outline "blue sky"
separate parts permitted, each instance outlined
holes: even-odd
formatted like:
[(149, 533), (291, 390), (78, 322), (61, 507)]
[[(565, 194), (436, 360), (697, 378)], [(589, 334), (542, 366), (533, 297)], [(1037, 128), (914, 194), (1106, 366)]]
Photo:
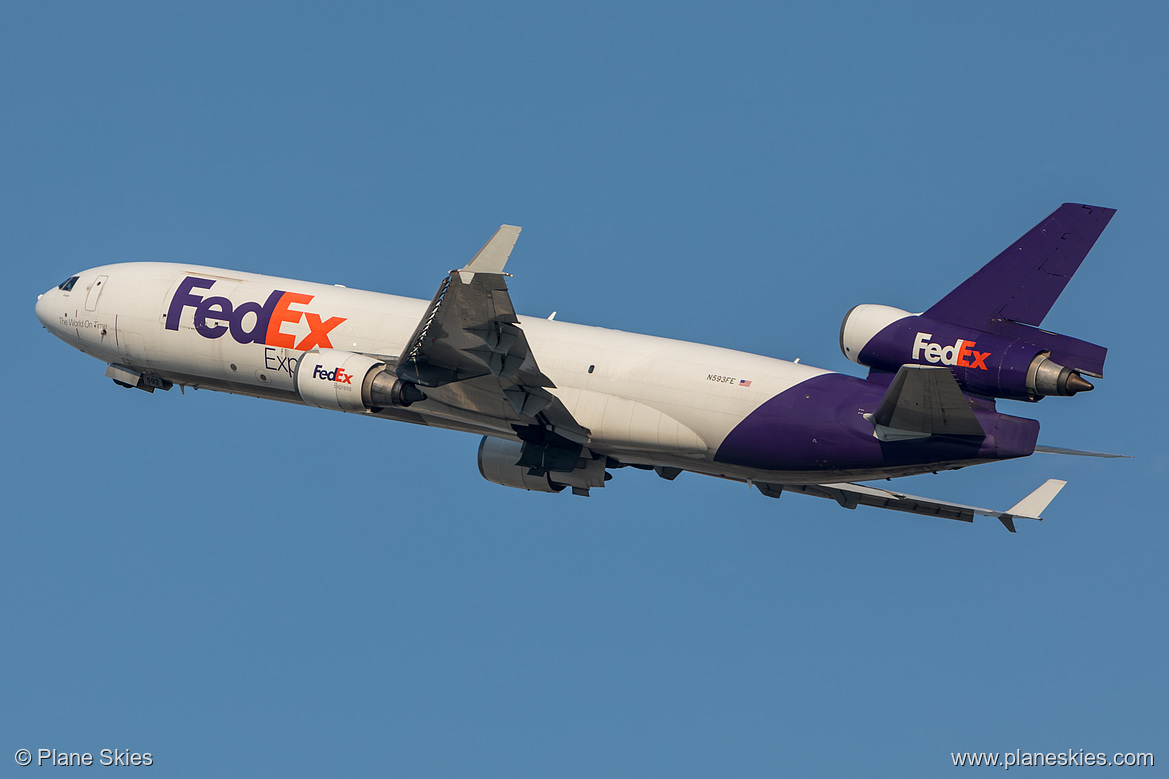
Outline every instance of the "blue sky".
[[(566, 9), (543, 4), (9, 4), (0, 10), (0, 232), (11, 340), (3, 399), (5, 449), (0, 665), (0, 761), (23, 749), (151, 751), (156, 775), (636, 776), (939, 775), (955, 751), (1150, 751), (1166, 760), (1165, 512), (1164, 218), (1169, 209), (1164, 7), (1071, 2), (1023, 4), (594, 4)], [(103, 366), (44, 333), (32, 313), (36, 295), (79, 269), (121, 260), (189, 261), (427, 298), (504, 221), (526, 227), (510, 262), (512, 298), (521, 312), (732, 347), (860, 374), (836, 348), (842, 314), (863, 301), (923, 310), (1065, 200), (1120, 209), (1044, 325), (1110, 347), (1107, 375), (1089, 395), (1003, 409), (1041, 419), (1043, 443), (1134, 454), (1125, 462), (1042, 456), (902, 482), (914, 493), (1005, 507), (1049, 477), (1070, 481), (1047, 515), (1011, 537), (992, 519), (965, 525), (788, 496), (774, 502), (742, 486), (686, 474), (673, 483), (626, 470), (590, 499), (509, 491), (479, 478), (474, 437), (205, 392), (129, 393), (103, 377)]]

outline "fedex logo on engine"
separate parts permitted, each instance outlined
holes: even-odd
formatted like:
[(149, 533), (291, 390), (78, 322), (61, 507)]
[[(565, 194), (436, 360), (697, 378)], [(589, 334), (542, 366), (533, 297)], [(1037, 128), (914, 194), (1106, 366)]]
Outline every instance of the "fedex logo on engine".
[(959, 339), (952, 345), (943, 346), (939, 344), (931, 342), (932, 334), (917, 332), (912, 353), (912, 360), (919, 360), (923, 358), (930, 363), (940, 363), (945, 365), (989, 370), (985, 363), (986, 358), (990, 356), (990, 352), (982, 353), (973, 349), (977, 342)]
[[(303, 351), (314, 348), (333, 348), (328, 334), (347, 318), (335, 317), (323, 321), (319, 315), (292, 307), (308, 305), (314, 299), (313, 295), (276, 290), (272, 292), (264, 303), (246, 302), (236, 305), (225, 296), (202, 296), (195, 290), (210, 290), (216, 280), (188, 276), (179, 285), (167, 311), (165, 329), (178, 331), (183, 309), (194, 308), (194, 328), (204, 338), (216, 339), (229, 332), (234, 340), (241, 344), (257, 343)], [(298, 343), (294, 335), (283, 331), (284, 326), (298, 324), (304, 319), (310, 331)]]
[(344, 369), (339, 367), (333, 370), (325, 370), (323, 365), (317, 364), (314, 368), (312, 377), (325, 381), (331, 381), (340, 384), (346, 384), (351, 385), (354, 375), (346, 372)]

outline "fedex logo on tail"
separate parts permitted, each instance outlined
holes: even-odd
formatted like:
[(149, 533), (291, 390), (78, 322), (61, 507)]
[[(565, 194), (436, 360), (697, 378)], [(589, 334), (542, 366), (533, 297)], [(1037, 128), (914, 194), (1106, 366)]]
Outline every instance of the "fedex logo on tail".
[[(194, 308), (194, 328), (204, 338), (216, 339), (229, 332), (234, 340), (241, 344), (257, 343), (303, 351), (314, 348), (333, 348), (328, 334), (347, 318), (333, 317), (325, 321), (317, 314), (293, 307), (307, 305), (314, 299), (313, 295), (274, 290), (264, 303), (246, 302), (236, 305), (225, 296), (203, 296), (196, 290), (211, 290), (216, 280), (188, 276), (179, 285), (167, 311), (165, 329), (177, 331), (184, 308)], [(310, 330), (298, 343), (295, 336), (282, 330), (285, 326), (298, 324), (304, 319)]]
[(990, 352), (979, 352), (973, 349), (977, 342), (958, 339), (954, 344), (944, 346), (930, 341), (933, 335), (929, 333), (917, 332), (912, 353), (912, 360), (919, 360), (923, 357), (929, 363), (988, 370), (985, 362), (986, 358), (990, 356)]

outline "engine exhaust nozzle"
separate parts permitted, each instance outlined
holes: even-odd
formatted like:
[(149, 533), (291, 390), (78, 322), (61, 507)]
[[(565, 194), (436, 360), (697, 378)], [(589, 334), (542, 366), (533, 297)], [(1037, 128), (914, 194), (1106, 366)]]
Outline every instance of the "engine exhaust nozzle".
[(1082, 377), (1078, 371), (1059, 365), (1044, 355), (1039, 355), (1032, 361), (1027, 373), (1027, 389), (1033, 396), (1038, 397), (1054, 395), (1069, 396), (1094, 389), (1093, 385)]
[(427, 399), (427, 395), (414, 384), (402, 381), (391, 370), (384, 370), (372, 376), (364, 391), (368, 401), (368, 405), (373, 408), (398, 407), (406, 408), (413, 403)]

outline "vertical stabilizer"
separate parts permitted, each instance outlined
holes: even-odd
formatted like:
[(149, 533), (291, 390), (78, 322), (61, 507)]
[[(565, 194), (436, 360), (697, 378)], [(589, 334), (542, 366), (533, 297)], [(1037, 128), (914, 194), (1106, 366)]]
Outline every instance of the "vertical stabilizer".
[(1115, 213), (1115, 209), (1068, 203), (1059, 208), (925, 312), (925, 316), (983, 330), (996, 321), (1005, 320), (1036, 326), (1040, 324)]

